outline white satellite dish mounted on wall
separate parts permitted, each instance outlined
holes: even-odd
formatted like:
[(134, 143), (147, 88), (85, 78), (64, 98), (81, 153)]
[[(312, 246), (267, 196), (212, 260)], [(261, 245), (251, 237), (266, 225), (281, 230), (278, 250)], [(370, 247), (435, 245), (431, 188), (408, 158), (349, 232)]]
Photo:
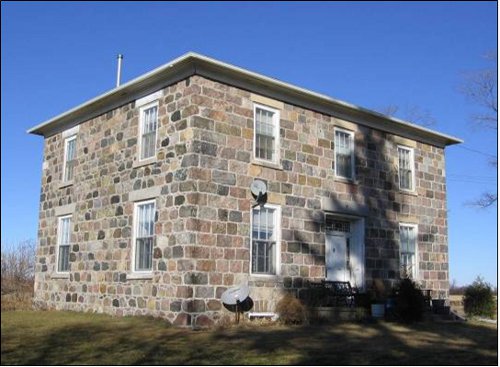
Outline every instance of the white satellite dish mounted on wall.
[(262, 205), (266, 202), (267, 198), (267, 186), (265, 182), (261, 180), (255, 179), (252, 183), (250, 187), (251, 192), (252, 194), (255, 198), (257, 202), (256, 206), (257, 205)]
[(235, 322), (239, 324), (240, 313), (248, 311), (253, 307), (253, 300), (249, 296), (249, 288), (247, 284), (242, 284), (242, 285), (230, 288), (225, 291), (221, 296), (221, 300), (225, 307), (230, 311), (235, 312)]

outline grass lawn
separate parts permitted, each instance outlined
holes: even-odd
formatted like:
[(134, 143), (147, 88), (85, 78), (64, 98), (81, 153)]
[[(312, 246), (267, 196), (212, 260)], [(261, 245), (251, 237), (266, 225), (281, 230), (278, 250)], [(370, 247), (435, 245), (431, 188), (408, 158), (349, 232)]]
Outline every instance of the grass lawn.
[(45, 365), (50, 364), (172, 364), (176, 365), (195, 364), (310, 364), (346, 365), (355, 364), (401, 365), (413, 364), (422, 365), (497, 365), (497, 325), (470, 323), (463, 324), (425, 323), (408, 326), (385, 322), (371, 323), (342, 323), (320, 326), (290, 326), (248, 324), (217, 330), (194, 331), (169, 327), (164, 320), (141, 317), (129, 317), (121, 318), (104, 315), (66, 312), (2, 311), (1, 332), (1, 364)]

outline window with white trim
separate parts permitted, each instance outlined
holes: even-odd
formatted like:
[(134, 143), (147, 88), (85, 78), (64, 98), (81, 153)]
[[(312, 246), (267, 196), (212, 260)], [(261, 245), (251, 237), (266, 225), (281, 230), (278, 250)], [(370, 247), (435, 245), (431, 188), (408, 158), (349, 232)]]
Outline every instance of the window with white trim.
[(155, 203), (154, 199), (149, 201), (139, 202), (135, 204), (135, 215), (134, 222), (135, 220), (134, 239), (134, 264), (133, 269), (137, 272), (147, 272), (152, 271), (152, 260), (154, 237), (155, 229), (154, 231), (155, 213)]
[(417, 263), (417, 225), (408, 225), (400, 224), (399, 230), (400, 234), (400, 255), (401, 277), (409, 277), (413, 279), (417, 279)]
[(58, 218), (58, 232), (57, 243), (58, 247), (57, 252), (57, 272), (69, 272), (69, 260), (71, 229), (71, 216), (64, 216)]
[(413, 149), (401, 146), (398, 146), (399, 172), (399, 188), (403, 190), (414, 191), (414, 166)]
[(63, 175), (63, 181), (66, 182), (73, 180), (74, 174), (74, 168), (76, 160), (76, 135), (71, 136), (65, 139), (64, 147), (64, 152)]
[(254, 155), (255, 159), (277, 163), (279, 162), (279, 122), (280, 118), (279, 111), (265, 106), (254, 104)]
[(252, 274), (257, 274), (276, 275), (278, 271), (279, 261), (278, 257), (279, 253), (280, 207), (269, 205), (254, 207), (252, 213), (252, 230), (251, 267)]
[(155, 157), (156, 155), (157, 126), (158, 124), (158, 102), (153, 103), (143, 107), (140, 110), (140, 140), (139, 147), (140, 149), (139, 160), (143, 160)]
[(339, 129), (335, 129), (335, 142), (334, 146), (335, 152), (335, 173), (336, 177), (352, 180), (354, 179), (354, 133), (351, 131), (343, 130)]

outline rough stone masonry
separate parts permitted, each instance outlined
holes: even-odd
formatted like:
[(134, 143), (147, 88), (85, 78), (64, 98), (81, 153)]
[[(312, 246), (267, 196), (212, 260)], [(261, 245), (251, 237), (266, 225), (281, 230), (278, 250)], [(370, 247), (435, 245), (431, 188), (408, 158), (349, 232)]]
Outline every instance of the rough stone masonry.
[[(325, 279), (325, 202), (366, 208), (365, 229), (365, 283), (380, 277), (389, 285), (399, 277), (399, 222), (418, 223), (418, 258), (419, 278), (424, 288), (432, 289), (435, 295), (446, 296), (448, 291), (448, 261), (445, 168), (444, 152), (442, 148), (403, 138), (266, 97), (200, 76), (194, 75), (158, 91), (158, 124), (156, 157), (141, 165), (137, 160), (139, 110), (132, 101), (72, 128), (76, 133), (76, 159), (73, 182), (62, 184), (65, 131), (45, 138), (35, 283), (35, 301), (38, 306), (68, 310), (102, 312), (117, 315), (151, 315), (164, 318), (177, 325), (211, 325), (225, 312), (219, 297), (229, 287), (248, 281), (257, 311), (272, 311), (284, 292), (298, 293), (311, 281)], [(250, 276), (250, 214), (254, 201), (249, 188), (255, 177), (267, 182), (268, 202), (281, 206), (281, 275), (274, 277)], [(130, 275), (134, 201), (138, 198), (156, 198), (152, 275), (147, 279)], [(253, 102), (264, 103), (280, 110), (280, 163), (277, 167), (253, 162)], [(334, 177), (334, 127), (346, 127), (355, 132), (355, 183), (345, 182)], [(69, 274), (62, 276), (56, 273), (57, 216), (72, 213), (72, 224)], [(414, 148), (416, 193), (406, 193), (398, 190), (397, 145), (402, 143)]]

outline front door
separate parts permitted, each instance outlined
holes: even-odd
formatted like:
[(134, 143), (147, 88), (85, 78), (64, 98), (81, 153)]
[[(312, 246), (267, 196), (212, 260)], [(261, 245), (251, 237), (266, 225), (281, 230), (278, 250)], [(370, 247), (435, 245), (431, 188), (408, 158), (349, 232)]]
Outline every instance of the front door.
[(350, 253), (349, 242), (350, 240), (348, 235), (344, 233), (326, 233), (326, 279), (330, 281), (351, 281), (350, 266), (349, 267)]

